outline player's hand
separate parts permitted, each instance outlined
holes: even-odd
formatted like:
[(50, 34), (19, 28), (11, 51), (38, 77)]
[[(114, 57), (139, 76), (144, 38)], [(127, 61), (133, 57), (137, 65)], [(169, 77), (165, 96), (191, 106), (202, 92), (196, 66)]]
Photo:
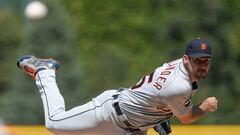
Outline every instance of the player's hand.
[(211, 112), (215, 112), (217, 109), (217, 99), (214, 97), (209, 97), (205, 100), (204, 100), (202, 104), (203, 104), (206, 109), (206, 111)]

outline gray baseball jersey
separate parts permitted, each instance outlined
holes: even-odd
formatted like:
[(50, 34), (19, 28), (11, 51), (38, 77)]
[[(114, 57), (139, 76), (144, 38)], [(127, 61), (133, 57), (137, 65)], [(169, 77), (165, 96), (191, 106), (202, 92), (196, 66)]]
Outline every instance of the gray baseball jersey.
[(59, 134), (68, 132), (77, 132), (82, 135), (90, 133), (106, 135), (127, 135), (133, 132), (128, 130), (130, 126), (137, 129), (140, 129), (143, 135), (146, 135), (146, 132), (149, 127), (153, 127), (156, 123), (169, 118), (173, 115), (182, 115), (191, 108), (191, 97), (192, 93), (190, 81), (181, 59), (180, 59), (167, 63), (157, 69), (149, 75), (143, 77), (136, 86), (119, 91), (120, 90), (108, 90), (104, 92), (84, 105), (78, 106), (70, 110), (66, 111), (63, 97), (58, 88), (55, 77), (55, 70), (43, 70), (36, 74), (36, 83), (39, 89), (43, 103), (45, 115), (45, 119), (46, 127)]
[(158, 68), (152, 73), (142, 78), (137, 85), (127, 90), (121, 92), (119, 103), (122, 110), (128, 119), (131, 124), (139, 127), (144, 126), (150, 125), (169, 118), (173, 115), (182, 115), (190, 109), (192, 105), (191, 102), (192, 89), (190, 81), (187, 73), (183, 65), (182, 59), (178, 59), (169, 63), (167, 63), (162, 66)]

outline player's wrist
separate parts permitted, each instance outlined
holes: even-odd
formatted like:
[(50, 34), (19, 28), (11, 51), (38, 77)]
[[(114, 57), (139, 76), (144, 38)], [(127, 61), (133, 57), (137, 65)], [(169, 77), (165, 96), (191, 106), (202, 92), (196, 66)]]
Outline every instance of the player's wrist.
[(214, 106), (212, 102), (212, 99), (211, 98), (207, 98), (207, 99), (203, 101), (199, 107), (201, 109), (202, 109), (203, 112), (213, 112), (214, 110)]
[(207, 113), (205, 112), (209, 112), (208, 102), (206, 100), (202, 102), (199, 106), (199, 108), (203, 111), (201, 112)]

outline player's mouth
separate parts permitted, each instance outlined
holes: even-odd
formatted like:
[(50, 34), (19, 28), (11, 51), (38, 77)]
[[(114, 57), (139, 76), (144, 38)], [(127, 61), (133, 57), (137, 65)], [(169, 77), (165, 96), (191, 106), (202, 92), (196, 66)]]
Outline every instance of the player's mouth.
[(207, 74), (207, 70), (203, 69), (199, 69), (196, 73), (196, 78), (199, 80), (204, 80)]

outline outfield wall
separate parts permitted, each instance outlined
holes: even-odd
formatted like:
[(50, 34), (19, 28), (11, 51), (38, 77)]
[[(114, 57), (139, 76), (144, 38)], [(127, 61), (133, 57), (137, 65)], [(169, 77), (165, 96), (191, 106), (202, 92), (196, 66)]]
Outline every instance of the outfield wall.
[[(199, 126), (193, 125), (173, 125), (172, 128), (173, 132), (169, 135), (240, 135), (240, 125), (203, 125)], [(7, 127), (0, 127), (0, 135), (54, 135), (48, 131), (44, 126), (9, 126)], [(151, 129), (150, 131), (149, 129), (148, 135), (159, 135), (156, 133)]]

